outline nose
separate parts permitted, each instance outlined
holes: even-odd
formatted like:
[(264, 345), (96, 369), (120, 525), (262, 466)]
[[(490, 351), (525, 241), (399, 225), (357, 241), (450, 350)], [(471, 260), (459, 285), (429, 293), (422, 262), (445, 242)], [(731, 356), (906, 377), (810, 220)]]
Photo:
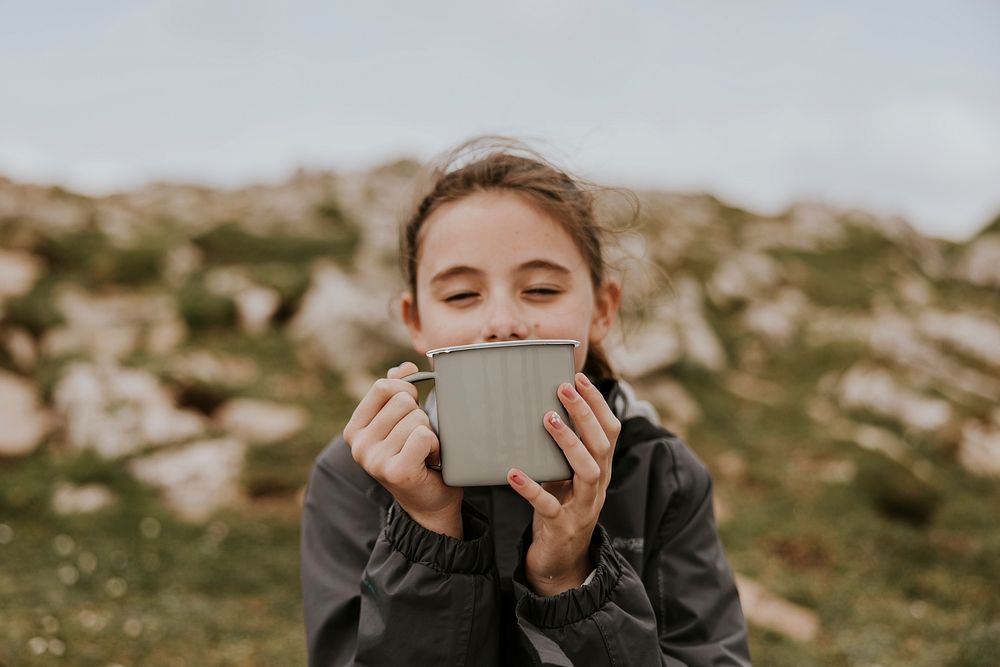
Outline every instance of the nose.
[(481, 339), (486, 342), (495, 342), (511, 340), (523, 340), (529, 338), (530, 326), (520, 314), (516, 305), (506, 300), (499, 300), (493, 304), (487, 315), (481, 335)]

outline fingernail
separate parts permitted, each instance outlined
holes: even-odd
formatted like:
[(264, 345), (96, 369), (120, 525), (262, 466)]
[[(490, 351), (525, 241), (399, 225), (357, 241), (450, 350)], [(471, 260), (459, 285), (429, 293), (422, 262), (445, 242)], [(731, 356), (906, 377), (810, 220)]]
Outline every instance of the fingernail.
[(560, 387), (560, 393), (567, 398), (574, 398), (575, 391), (571, 385), (567, 383), (563, 383)]
[(557, 412), (552, 411), (549, 416), (549, 421), (552, 426), (557, 429), (561, 429), (564, 425), (564, 423), (560, 417)]
[(577, 373), (577, 380), (580, 382), (581, 386), (588, 387), (592, 385), (585, 373), (581, 373)]

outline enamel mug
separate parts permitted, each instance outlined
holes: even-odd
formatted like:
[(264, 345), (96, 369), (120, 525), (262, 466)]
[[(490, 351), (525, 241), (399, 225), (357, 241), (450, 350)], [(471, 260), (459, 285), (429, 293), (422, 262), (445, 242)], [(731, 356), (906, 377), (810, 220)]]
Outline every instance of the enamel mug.
[(432, 379), (435, 384), (434, 398), (427, 407), (431, 417), (441, 448), (441, 470), (445, 484), (458, 487), (506, 484), (507, 472), (513, 467), (520, 468), (537, 482), (571, 479), (572, 470), (561, 450), (542, 424), (545, 414), (552, 409), (572, 428), (572, 423), (557, 396), (558, 386), (565, 381), (574, 384), (575, 367), (574, 350), (580, 343), (573, 340), (519, 340), (448, 347), (427, 351), (434, 371), (414, 373), (401, 379), (414, 383)]

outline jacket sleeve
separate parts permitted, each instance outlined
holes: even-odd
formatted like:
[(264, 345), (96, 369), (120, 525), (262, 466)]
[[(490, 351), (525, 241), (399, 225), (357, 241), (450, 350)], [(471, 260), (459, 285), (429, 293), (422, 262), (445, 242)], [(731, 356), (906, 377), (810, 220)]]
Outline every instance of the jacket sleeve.
[(522, 541), (522, 564), (513, 576), (517, 597), (517, 622), (524, 663), (559, 666), (583, 664), (598, 666), (655, 665), (678, 667), (750, 665), (746, 629), (736, 588), (715, 529), (711, 501), (711, 479), (706, 468), (684, 447), (676, 455), (677, 491), (660, 525), (660, 537), (643, 581), (612, 545), (605, 529), (598, 523), (590, 548), (591, 561), (596, 564), (596, 576), (589, 584), (550, 597), (536, 596), (528, 587), (523, 570), (523, 557), (531, 538), (529, 526)]
[(492, 543), (485, 518), (467, 503), (463, 505), (464, 542), (429, 531), (415, 522), (394, 502), (386, 513), (371, 494), (321, 459), (313, 469), (306, 497), (302, 525), (302, 585), (310, 666), (359, 666), (396, 664), (403, 657), (408, 664), (489, 665), (496, 660), (498, 635), (498, 581)]

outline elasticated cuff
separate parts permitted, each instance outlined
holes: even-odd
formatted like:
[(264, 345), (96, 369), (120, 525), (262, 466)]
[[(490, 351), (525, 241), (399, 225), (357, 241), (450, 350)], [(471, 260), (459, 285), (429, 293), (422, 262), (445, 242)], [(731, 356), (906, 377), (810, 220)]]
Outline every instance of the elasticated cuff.
[(531, 541), (531, 526), (529, 525), (522, 540), (521, 560), (512, 577), (518, 601), (516, 607), (517, 615), (539, 628), (557, 628), (572, 624), (591, 616), (608, 602), (621, 577), (622, 569), (618, 554), (611, 545), (611, 541), (604, 528), (599, 523), (595, 528), (589, 548), (590, 561), (596, 565), (594, 577), (588, 584), (551, 596), (539, 596), (530, 589), (524, 574), (524, 556)]
[(488, 574), (495, 569), (494, 550), (487, 517), (474, 508), (471, 504), (463, 501), (462, 513), (465, 541), (428, 530), (415, 521), (394, 501), (389, 510), (384, 534), (392, 547), (412, 562), (424, 565), (440, 572), (466, 574)]

